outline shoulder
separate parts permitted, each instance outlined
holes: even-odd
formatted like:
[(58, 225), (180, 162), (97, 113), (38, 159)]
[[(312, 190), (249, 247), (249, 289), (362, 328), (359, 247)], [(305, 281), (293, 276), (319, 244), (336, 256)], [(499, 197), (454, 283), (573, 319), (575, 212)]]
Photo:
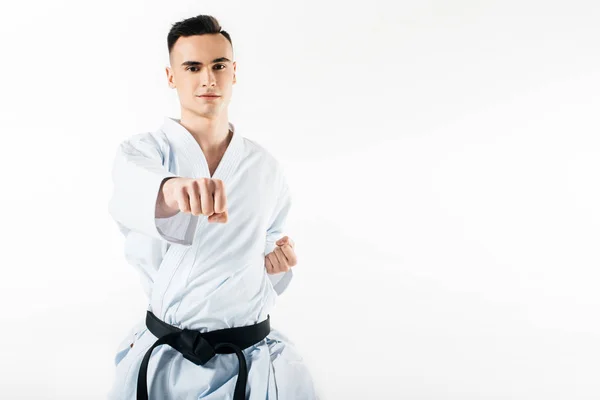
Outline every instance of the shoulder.
[(143, 155), (149, 157), (164, 158), (164, 155), (168, 153), (169, 149), (169, 143), (163, 131), (159, 130), (154, 132), (145, 132), (133, 134), (121, 141), (118, 147), (119, 152), (126, 154), (137, 155)]

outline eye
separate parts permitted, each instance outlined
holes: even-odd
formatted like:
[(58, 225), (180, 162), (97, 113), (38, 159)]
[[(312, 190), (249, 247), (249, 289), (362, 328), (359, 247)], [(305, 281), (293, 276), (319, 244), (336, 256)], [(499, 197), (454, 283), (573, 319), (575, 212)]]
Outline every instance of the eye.
[[(226, 68), (227, 67), (223, 64), (216, 64), (214, 68), (214, 69), (221, 70)], [(191, 66), (186, 68), (187, 71), (197, 72), (198, 71), (198, 67), (194, 66)], [(221, 68), (216, 68), (218, 67), (223, 67)]]

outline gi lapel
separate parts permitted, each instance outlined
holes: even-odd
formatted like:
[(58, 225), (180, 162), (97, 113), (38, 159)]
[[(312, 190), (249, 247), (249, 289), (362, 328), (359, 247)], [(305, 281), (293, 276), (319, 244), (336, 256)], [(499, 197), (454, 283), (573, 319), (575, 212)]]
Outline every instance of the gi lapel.
[[(178, 167), (177, 175), (193, 178), (210, 177), (209, 167), (206, 158), (199, 145), (189, 131), (180, 124), (180, 120), (168, 117), (165, 117), (162, 129), (174, 150), (175, 159)], [(240, 134), (236, 131), (235, 127), (230, 121), (229, 126), (233, 133), (232, 138), (220, 162), (212, 177), (223, 181), (227, 190), (227, 182), (233, 171), (241, 159), (243, 147), (243, 139)]]
[[(169, 142), (171, 154), (176, 167), (172, 172), (181, 177), (196, 178), (211, 177), (206, 159), (199, 145), (189, 131), (180, 124), (178, 119), (166, 117), (161, 128)], [(162, 262), (153, 284), (149, 309), (166, 322), (172, 324), (176, 322), (171, 320), (165, 315), (164, 298), (165, 294), (174, 275), (181, 266), (181, 262), (187, 251), (197, 251), (196, 246), (171, 245)], [(232, 177), (243, 156), (244, 144), (243, 138), (235, 129), (233, 123), (228, 124), (233, 133), (232, 138), (212, 178), (223, 180), (226, 193), (231, 189), (229, 184)], [(196, 228), (196, 234), (208, 224), (207, 217), (201, 217)]]

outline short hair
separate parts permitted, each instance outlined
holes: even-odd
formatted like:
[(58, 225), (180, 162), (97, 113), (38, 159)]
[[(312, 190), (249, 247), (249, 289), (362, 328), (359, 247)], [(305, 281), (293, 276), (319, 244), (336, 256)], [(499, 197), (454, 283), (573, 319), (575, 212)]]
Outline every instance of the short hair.
[(197, 16), (186, 19), (173, 24), (167, 36), (168, 52), (170, 57), (172, 49), (179, 37), (186, 37), (195, 35), (212, 34), (221, 34), (229, 41), (233, 48), (231, 37), (228, 32), (224, 31), (216, 18), (209, 15), (197, 15)]

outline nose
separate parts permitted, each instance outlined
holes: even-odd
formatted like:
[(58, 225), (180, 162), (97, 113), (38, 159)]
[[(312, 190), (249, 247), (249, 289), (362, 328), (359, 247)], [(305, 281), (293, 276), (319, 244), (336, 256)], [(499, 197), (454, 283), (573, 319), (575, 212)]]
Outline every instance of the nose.
[(215, 76), (213, 72), (210, 68), (206, 67), (201, 72), (200, 71), (201, 83), (203, 87), (210, 86), (215, 86), (216, 84)]

